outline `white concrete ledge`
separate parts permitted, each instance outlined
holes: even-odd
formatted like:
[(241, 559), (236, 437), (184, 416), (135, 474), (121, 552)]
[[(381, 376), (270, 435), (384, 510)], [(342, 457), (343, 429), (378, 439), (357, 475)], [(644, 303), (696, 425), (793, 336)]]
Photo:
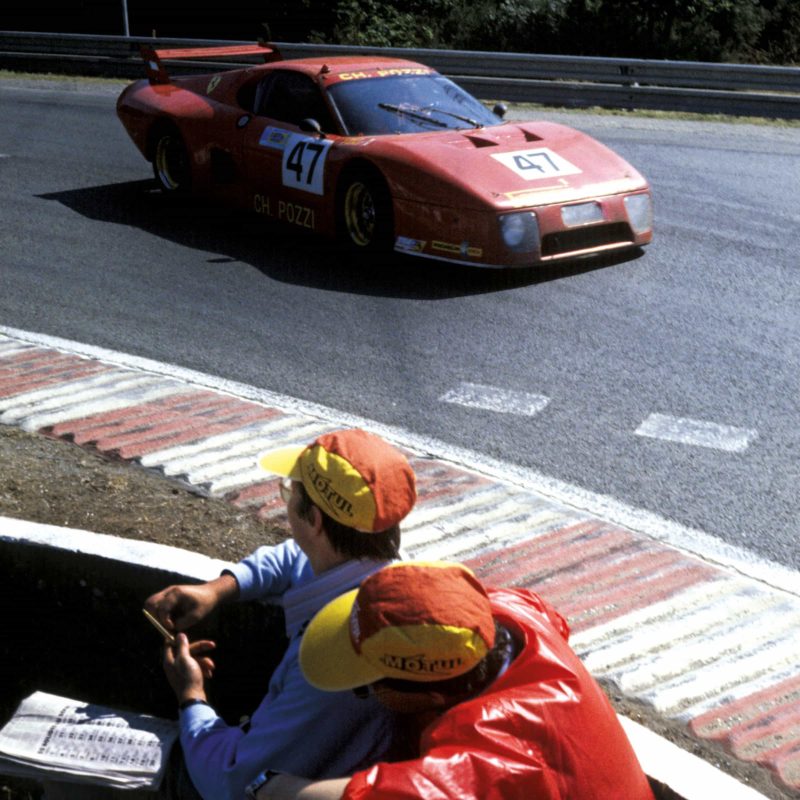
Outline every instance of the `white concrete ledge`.
[(139, 566), (145, 569), (157, 569), (204, 581), (218, 577), (221, 571), (230, 566), (229, 562), (210, 558), (204, 555), (178, 548), (151, 542), (135, 540), (87, 531), (31, 522), (0, 516), (0, 543), (39, 546), (64, 550), (72, 553), (117, 561)]
[(765, 796), (714, 767), (702, 759), (686, 751), (630, 719), (620, 716), (623, 727), (632, 744), (643, 769), (649, 777), (665, 785), (682, 800), (765, 800)]

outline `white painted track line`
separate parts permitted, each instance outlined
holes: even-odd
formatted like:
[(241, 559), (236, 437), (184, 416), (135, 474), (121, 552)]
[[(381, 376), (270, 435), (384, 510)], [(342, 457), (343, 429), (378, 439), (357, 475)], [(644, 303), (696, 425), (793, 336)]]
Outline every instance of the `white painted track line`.
[(473, 383), (462, 383), (457, 387), (441, 395), (438, 401), (501, 413), (528, 416), (534, 416), (544, 409), (550, 401), (546, 396), (527, 392), (515, 391)]
[(678, 443), (715, 449), (728, 452), (736, 453), (745, 451), (757, 435), (756, 431), (713, 422), (653, 413), (634, 432), (640, 436)]

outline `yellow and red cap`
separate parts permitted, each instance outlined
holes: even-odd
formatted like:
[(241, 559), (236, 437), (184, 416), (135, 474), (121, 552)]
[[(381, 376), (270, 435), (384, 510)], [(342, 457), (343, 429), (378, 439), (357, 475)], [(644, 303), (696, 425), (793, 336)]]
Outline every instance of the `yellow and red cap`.
[(363, 581), (360, 587), (330, 602), (317, 613), (304, 633), (299, 654), (301, 668), (308, 682), (324, 691), (341, 691), (372, 683), (383, 678), (397, 678), (425, 683), (463, 675), (477, 665), (493, 647), (495, 631), (489, 600), (481, 583), (469, 569), (460, 564), (445, 562), (397, 562), (378, 571)]
[(301, 482), (313, 503), (341, 524), (363, 532), (381, 532), (395, 525), (409, 513), (416, 500), (416, 485), (414, 473), (406, 458), (394, 447), (380, 437), (360, 429), (346, 429), (322, 435), (309, 445), (273, 450), (262, 455), (258, 462), (262, 469)]

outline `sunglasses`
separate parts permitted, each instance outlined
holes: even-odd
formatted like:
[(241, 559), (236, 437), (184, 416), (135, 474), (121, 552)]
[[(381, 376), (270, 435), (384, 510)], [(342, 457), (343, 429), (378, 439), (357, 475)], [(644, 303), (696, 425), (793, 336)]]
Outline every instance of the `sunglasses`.
[(292, 494), (292, 480), (289, 478), (282, 478), (280, 482), (279, 487), (280, 496), (283, 501), (288, 504), (290, 501)]

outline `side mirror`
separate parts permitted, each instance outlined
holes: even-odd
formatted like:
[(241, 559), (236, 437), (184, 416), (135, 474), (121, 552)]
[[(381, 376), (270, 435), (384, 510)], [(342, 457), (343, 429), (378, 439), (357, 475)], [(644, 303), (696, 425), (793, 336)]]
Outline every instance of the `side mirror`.
[(326, 138), (322, 130), (319, 122), (313, 118), (304, 118), (299, 124), (300, 130), (304, 132), (311, 133), (318, 135), (322, 138)]
[(505, 103), (500, 102), (495, 105), (492, 110), (495, 115), (502, 119), (504, 118), (506, 114), (508, 109)]

